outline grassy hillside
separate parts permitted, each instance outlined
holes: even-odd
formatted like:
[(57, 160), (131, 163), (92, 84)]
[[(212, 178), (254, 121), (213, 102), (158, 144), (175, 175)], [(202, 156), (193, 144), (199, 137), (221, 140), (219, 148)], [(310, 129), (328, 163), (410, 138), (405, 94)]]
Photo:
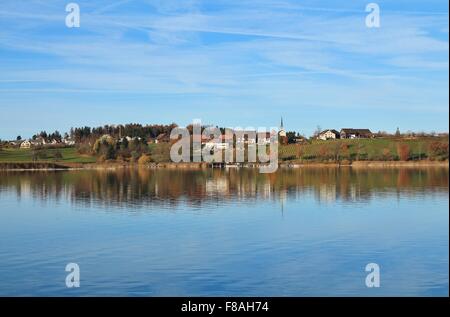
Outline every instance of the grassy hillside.
[[(279, 145), (279, 161), (300, 162), (304, 163), (313, 162), (372, 161), (407, 161), (428, 160), (439, 161), (448, 160), (448, 138), (424, 137), (423, 138), (407, 139), (403, 138), (377, 139), (330, 140), (326, 141), (314, 140), (310, 143), (301, 145), (297, 144)], [(79, 154), (75, 148), (64, 148), (39, 150), (10, 148), (0, 148), (0, 162), (8, 162), (13, 163), (28, 162), (93, 163), (98, 162), (98, 156)], [(170, 143), (165, 143), (148, 145), (145, 152), (151, 162), (170, 162)], [(118, 155), (109, 162), (119, 161), (126, 162)], [(135, 159), (129, 158), (129, 162), (135, 162), (142, 153), (137, 153)]]
[[(34, 161), (41, 162), (56, 162), (54, 161), (65, 163), (92, 163), (96, 162), (96, 158), (92, 156), (83, 155), (79, 154), (75, 148), (46, 149), (44, 154), (42, 154), (37, 157), (33, 154), (33, 150), (31, 149), (3, 148), (4, 149), (0, 149), (0, 162), (30, 162)], [(59, 158), (57, 154), (58, 150), (61, 155)]]
[(315, 140), (310, 144), (300, 145), (293, 144), (280, 146), (279, 151), (279, 158), (283, 161), (337, 161), (341, 160), (360, 161), (385, 161), (408, 160), (421, 160), (425, 159), (432, 160), (444, 160), (448, 159), (448, 139), (444, 138), (430, 138), (402, 139), (383, 139), (354, 139), (332, 140), (325, 141)]

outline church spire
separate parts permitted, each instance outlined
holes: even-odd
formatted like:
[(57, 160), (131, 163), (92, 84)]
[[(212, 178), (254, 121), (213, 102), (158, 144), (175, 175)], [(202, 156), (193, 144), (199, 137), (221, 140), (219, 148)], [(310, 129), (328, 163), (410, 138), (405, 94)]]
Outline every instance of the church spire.
[(283, 125), (283, 118), (281, 117), (279, 132), (279, 136), (282, 137), (286, 137), (286, 132)]

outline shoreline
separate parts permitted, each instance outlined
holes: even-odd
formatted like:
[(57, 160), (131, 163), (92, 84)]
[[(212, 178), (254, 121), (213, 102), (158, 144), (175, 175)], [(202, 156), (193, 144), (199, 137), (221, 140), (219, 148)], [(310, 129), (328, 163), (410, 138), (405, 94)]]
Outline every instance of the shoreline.
[(423, 161), (357, 161), (350, 163), (318, 163), (309, 163), (303, 164), (295, 163), (281, 164), (280, 167), (291, 168), (319, 167), (324, 167), (345, 168), (349, 167), (356, 168), (395, 168), (400, 167), (404, 168), (409, 167), (413, 168), (424, 167), (449, 167), (449, 161)]
[[(128, 168), (168, 169), (178, 169), (191, 170), (210, 169), (214, 168), (225, 169), (256, 168), (260, 166), (254, 163), (237, 166), (233, 164), (216, 167), (209, 166), (209, 164), (204, 162), (198, 163), (174, 163), (170, 162), (162, 163), (153, 163), (140, 165), (131, 163), (117, 163), (113, 162), (109, 163), (71, 163), (49, 162), (0, 162), (0, 171), (56, 171), (79, 170), (112, 170)], [(449, 161), (432, 161), (424, 160), (422, 161), (362, 161), (346, 162), (345, 164), (333, 162), (328, 163), (324, 162), (294, 163), (284, 162), (279, 164), (279, 169), (308, 168), (400, 168), (420, 168), (449, 167)]]

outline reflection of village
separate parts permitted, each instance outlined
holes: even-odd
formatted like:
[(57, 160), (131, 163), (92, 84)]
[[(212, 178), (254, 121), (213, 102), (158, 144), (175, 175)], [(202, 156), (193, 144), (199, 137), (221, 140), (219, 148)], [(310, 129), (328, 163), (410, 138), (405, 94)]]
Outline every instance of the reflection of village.
[(43, 200), (62, 199), (71, 201), (76, 204), (145, 207), (184, 204), (191, 206), (202, 206), (206, 204), (229, 204), (234, 202), (257, 201), (278, 201), (282, 203), (287, 200), (309, 197), (323, 203), (331, 203), (336, 201), (353, 202), (363, 202), (386, 195), (399, 194), (412, 196), (433, 193), (448, 193), (448, 173), (439, 168), (370, 170), (324, 168), (320, 169), (303, 169), (284, 171), (272, 174), (261, 174), (256, 170), (249, 169), (237, 171), (233, 169), (200, 170), (196, 171), (170, 170), (127, 169), (115, 171), (109, 171), (39, 172), (4, 172), (0, 180), (0, 196), (10, 191), (15, 191), (18, 197), (27, 196)]

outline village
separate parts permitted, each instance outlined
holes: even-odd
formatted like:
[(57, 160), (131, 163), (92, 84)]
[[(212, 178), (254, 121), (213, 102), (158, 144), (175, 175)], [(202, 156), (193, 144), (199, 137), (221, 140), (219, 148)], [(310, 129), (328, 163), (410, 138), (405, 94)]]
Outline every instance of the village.
[[(282, 117), (277, 129), (262, 132), (255, 129), (228, 129), (207, 125), (201, 127), (201, 148), (215, 152), (238, 148), (238, 144), (242, 144), (249, 149), (253, 146), (260, 148), (266, 146), (268, 151), (271, 140), (278, 140), (279, 161), (284, 162), (303, 163), (326, 162), (383, 161), (421, 161), (425, 160), (444, 161), (448, 159), (448, 133), (421, 133), (409, 132), (403, 133), (397, 128), (395, 134), (381, 131), (373, 132), (367, 128), (316, 129), (312, 136), (306, 137), (298, 132), (286, 130)], [(68, 161), (76, 163), (127, 163), (154, 164), (171, 162), (169, 153), (171, 145), (175, 143), (177, 139), (170, 138), (171, 132), (177, 125), (173, 123), (168, 125), (143, 125), (139, 124), (109, 125), (91, 128), (87, 127), (71, 128), (69, 132), (62, 135), (57, 131), (50, 133), (42, 131), (28, 139), (22, 139), (20, 135), (14, 140), (0, 142), (0, 162), (10, 162)], [(220, 132), (220, 136), (206, 133), (214, 130)], [(192, 135), (193, 125), (185, 127)]]
[[(280, 144), (305, 144), (310, 143), (314, 140), (321, 140), (323, 141), (345, 139), (361, 139), (382, 138), (397, 137), (412, 138), (421, 136), (436, 137), (447, 137), (448, 133), (414, 133), (409, 131), (402, 135), (397, 127), (395, 135), (380, 131), (374, 134), (370, 129), (364, 128), (355, 128), (327, 129), (321, 130), (319, 126), (312, 136), (306, 137), (297, 132), (286, 131), (283, 122), (283, 117), (281, 119), (278, 131), (270, 131), (264, 133), (254, 130), (241, 130), (239, 134), (243, 136), (233, 139), (238, 143), (268, 145), (271, 137), (276, 133), (278, 133)], [(28, 139), (22, 139), (20, 135), (14, 140), (0, 142), (3, 147), (7, 146), (25, 149), (29, 149), (35, 147), (74, 146), (79, 143), (83, 143), (84, 139), (76, 135), (77, 129), (72, 129), (70, 134), (66, 133), (62, 137), (58, 131), (48, 134), (44, 131)], [(119, 130), (119, 135), (110, 134), (106, 133), (97, 137), (101, 140), (113, 140), (118, 143), (127, 143), (135, 141), (155, 144), (162, 143), (170, 143), (170, 132), (168, 131), (149, 136), (139, 135), (131, 135), (122, 136), (121, 131), (124, 129), (122, 125), (105, 126), (105, 127)], [(212, 142), (213, 137), (202, 135), (201, 145), (209, 148), (224, 149), (228, 148), (231, 141), (229, 136), (224, 133), (220, 138), (220, 142)], [(94, 128), (89, 134), (96, 134), (95, 131), (102, 128)], [(177, 127), (173, 123), (170, 127)], [(220, 128), (222, 132), (225, 128)], [(236, 133), (232, 129), (231, 133)]]

